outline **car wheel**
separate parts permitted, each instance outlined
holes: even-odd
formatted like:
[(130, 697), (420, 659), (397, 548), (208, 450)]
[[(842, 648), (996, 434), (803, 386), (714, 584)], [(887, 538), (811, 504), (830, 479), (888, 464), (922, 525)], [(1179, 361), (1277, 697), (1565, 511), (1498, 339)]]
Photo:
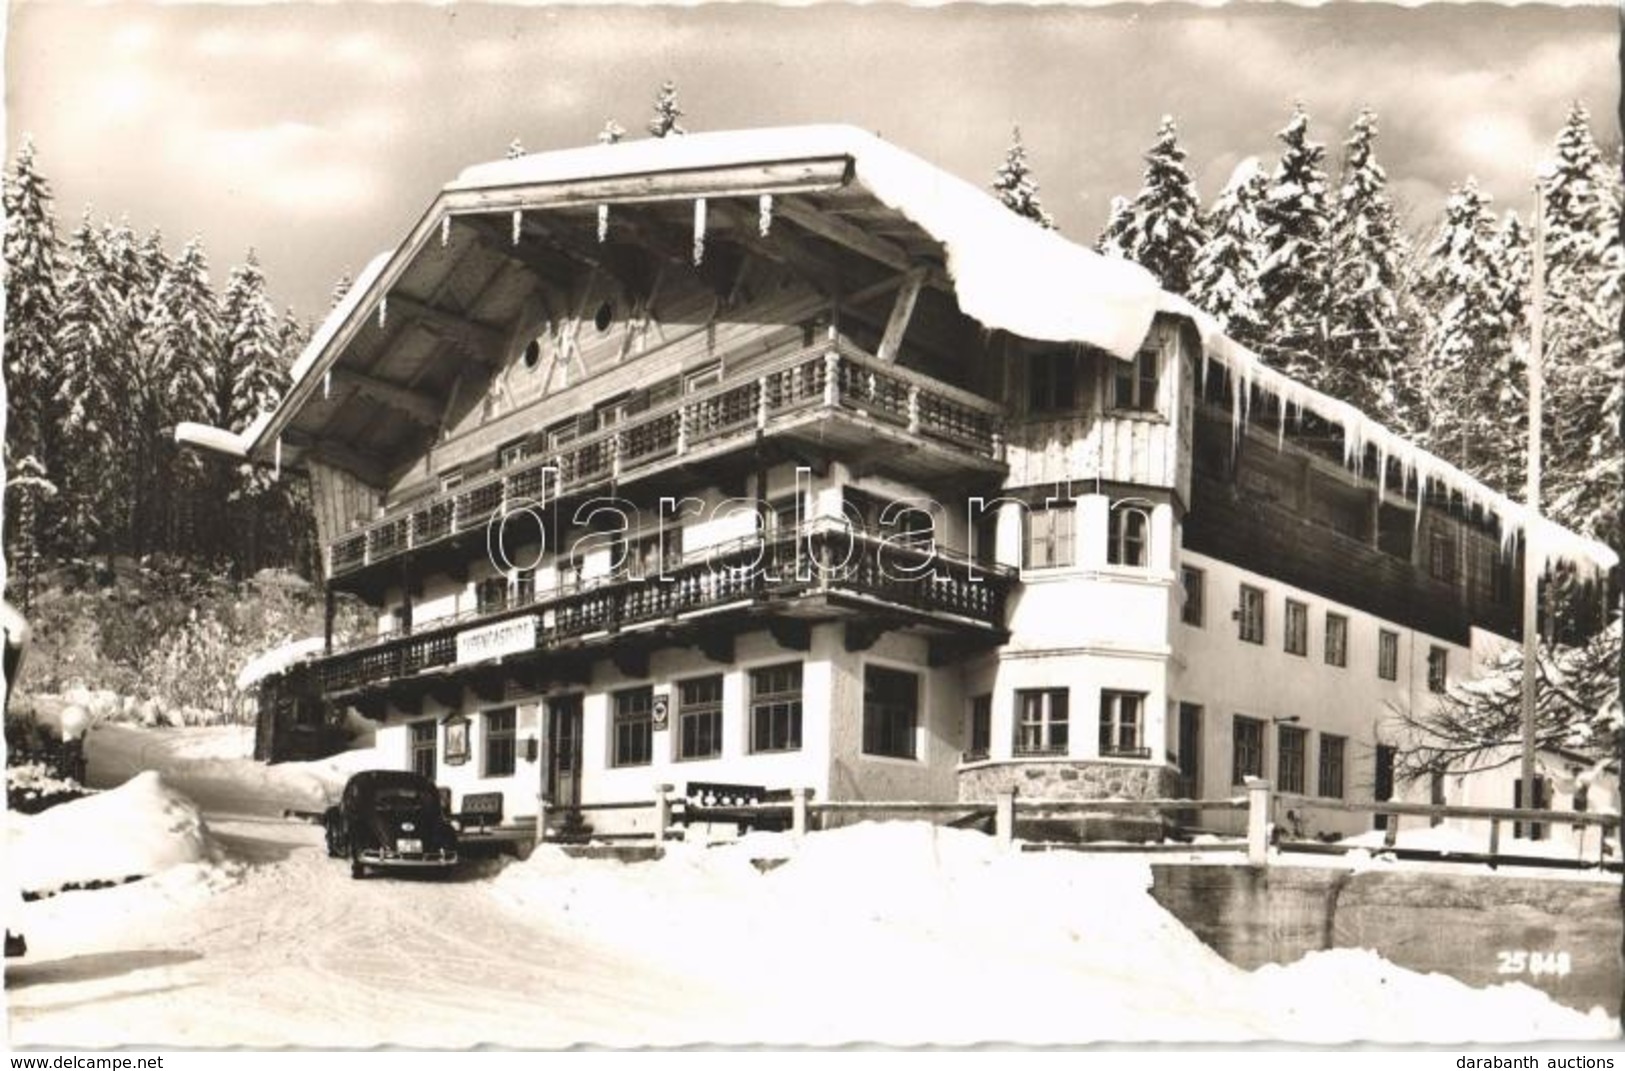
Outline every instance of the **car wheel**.
[(355, 880), (362, 880), (365, 876), (365, 868), (358, 855), (352, 855), (351, 862), (351, 877)]

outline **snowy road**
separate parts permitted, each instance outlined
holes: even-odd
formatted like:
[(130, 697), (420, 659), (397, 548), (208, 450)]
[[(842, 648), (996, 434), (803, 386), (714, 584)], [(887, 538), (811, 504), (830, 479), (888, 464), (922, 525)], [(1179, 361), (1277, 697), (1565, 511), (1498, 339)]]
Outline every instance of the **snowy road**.
[(236, 857), (250, 862), (237, 886), (186, 904), (184, 895), (168, 910), (115, 913), (116, 926), (68, 932), (83, 897), (133, 900), (135, 887), (68, 894), (38, 905), (29, 957), (6, 972), (13, 1044), (42, 1046), (135, 1044), (360, 1047), (388, 1044), (428, 1046), (679, 1043), (732, 1032), (723, 995), (556, 934), (493, 903), (485, 869), (455, 881), (351, 880), (347, 867), (324, 856), (316, 828), (237, 819), (220, 821), (216, 833)]
[(22, 907), (31, 954), (6, 966), (10, 1040), (14, 1046), (377, 1047), (772, 1044), (1162, 1041), (1439, 1042), (1618, 1038), (1617, 1023), (1601, 1011), (1583, 1016), (1520, 984), (1475, 990), (1442, 975), (1415, 975), (1362, 950), (1314, 953), (1294, 965), (1245, 972), (1225, 962), (1146, 895), (1149, 867), (1130, 858), (1006, 852), (983, 835), (906, 823), (859, 826), (806, 838), (757, 834), (732, 847), (677, 846), (655, 864), (575, 860), (550, 847), (525, 862), (478, 862), (452, 880), (350, 879), (348, 866), (325, 855), (318, 827), (280, 818), (283, 808), (316, 809), (345, 777), (343, 764), (265, 767), (241, 757), (247, 738), (216, 730), (157, 732), (109, 725), (92, 736), (91, 771), (106, 786), (148, 769), (163, 772), (33, 819), (35, 858), (95, 836), (71, 814), (152, 813), (131, 828), (193, 845), (141, 882), (60, 894)]

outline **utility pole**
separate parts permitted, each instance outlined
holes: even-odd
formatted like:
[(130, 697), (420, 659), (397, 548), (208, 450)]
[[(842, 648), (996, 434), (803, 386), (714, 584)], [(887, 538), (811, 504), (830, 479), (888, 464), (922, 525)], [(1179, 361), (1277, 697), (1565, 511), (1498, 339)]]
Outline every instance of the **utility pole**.
[(1522, 635), (1523, 646), (1521, 794), (1522, 807), (1534, 809), (1542, 802), (1535, 793), (1536, 680), (1539, 652), (1539, 586), (1543, 563), (1536, 541), (1540, 506), (1542, 427), (1545, 236), (1544, 179), (1541, 175), (1535, 183), (1535, 210), (1532, 276), (1533, 289), (1529, 312), (1530, 346), (1527, 362), (1528, 398), (1528, 446), (1526, 462), (1527, 521), (1524, 532)]

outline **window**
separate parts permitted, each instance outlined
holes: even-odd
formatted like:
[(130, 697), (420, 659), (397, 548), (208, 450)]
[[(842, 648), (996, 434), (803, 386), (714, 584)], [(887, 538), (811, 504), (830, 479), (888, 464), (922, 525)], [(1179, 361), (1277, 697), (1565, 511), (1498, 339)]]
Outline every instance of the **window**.
[(713, 363), (705, 367), (685, 375), (682, 380), (683, 394), (694, 394), (721, 384), (722, 372), (720, 363)]
[(1070, 412), (1077, 408), (1077, 362), (1072, 351), (1053, 351), (1030, 355), (1028, 359), (1028, 409), (1030, 413)]
[(1240, 785), (1249, 777), (1262, 777), (1264, 768), (1264, 726), (1260, 720), (1236, 714), (1233, 720), (1233, 784)]
[(1498, 605), (1511, 605), (1514, 600), (1514, 590), (1516, 582), (1516, 564), (1514, 556), (1497, 549), (1494, 553), (1491, 569), (1491, 600)]
[(1104, 690), (1101, 694), (1099, 736), (1099, 754), (1105, 757), (1150, 758), (1149, 749), (1142, 746), (1143, 717), (1145, 694)]
[(1342, 736), (1323, 734), (1321, 734), (1318, 768), (1318, 796), (1332, 798), (1340, 798), (1344, 796), (1346, 738)]
[(392, 611), (394, 630), (399, 633), (406, 634), (411, 632), (412, 626), (412, 604), (408, 601), (400, 604)]
[(1296, 600), (1286, 599), (1285, 610), (1284, 646), (1287, 653), (1306, 657), (1308, 648), (1308, 606)]
[(1429, 571), (1434, 578), (1447, 583), (1455, 583), (1457, 559), (1455, 540), (1450, 532), (1435, 529), (1431, 533), (1429, 543)]
[(1036, 508), (1025, 511), (1027, 530), (1022, 567), (1029, 569), (1063, 567), (1074, 565), (1075, 525), (1075, 512), (1073, 507), (1069, 504), (1042, 508)]
[(798, 662), (751, 670), (751, 751), (759, 752), (798, 750), (801, 746), (802, 714), (802, 666)]
[(1278, 727), (1278, 771), (1277, 792), (1301, 794), (1305, 792), (1305, 769), (1308, 731), (1296, 726), (1283, 724)]
[(678, 760), (690, 760), (719, 757), (722, 752), (723, 679), (720, 674), (678, 682), (679, 707), (678, 714)]
[(502, 777), (511, 776), (515, 773), (516, 763), (515, 739), (516, 717), (514, 709), (508, 708), (488, 712), (484, 715), (485, 733), (483, 777)]
[(647, 765), (651, 762), (652, 744), (652, 717), (653, 695), (652, 688), (645, 686), (615, 692), (613, 698), (612, 766), (619, 767)]
[(991, 506), (979, 515), (972, 526), (973, 548), (974, 557), (977, 562), (986, 565), (997, 564), (997, 539), (999, 515), (997, 506)]
[(1142, 567), (1148, 565), (1148, 543), (1149, 519), (1145, 511), (1134, 507), (1113, 508), (1108, 537), (1108, 564)]
[(1328, 613), (1326, 619), (1326, 628), (1324, 646), (1324, 660), (1326, 664), (1346, 668), (1347, 660), (1348, 620), (1346, 616), (1334, 613)]
[(1443, 647), (1431, 646), (1429, 650), (1427, 676), (1428, 687), (1431, 692), (1442, 693), (1446, 691), (1448, 672), (1448, 649)]
[(1068, 714), (1069, 692), (1063, 689), (1021, 690), (1017, 692), (1018, 721), (1014, 748), (1016, 755), (1039, 755), (1066, 754), (1068, 750)]
[[(1513, 837), (1518, 838), (1526, 837), (1530, 840), (1536, 841), (1546, 839), (1546, 823), (1535, 822), (1529, 823), (1515, 822), (1513, 826)], [(1531, 809), (1548, 809), (1550, 805), (1549, 787), (1545, 778), (1538, 775), (1534, 778), (1534, 801), (1528, 805)], [(1513, 808), (1525, 808), (1523, 786), (1523, 778), (1514, 779)]]
[(1132, 362), (1116, 362), (1112, 382), (1111, 408), (1125, 410), (1155, 411), (1157, 402), (1159, 352), (1156, 348), (1141, 350)]
[(499, 611), (506, 606), (508, 584), (507, 579), (499, 576), (485, 579), (478, 582), (475, 589), (476, 603), (476, 612), (481, 614)]
[(916, 674), (868, 665), (865, 669), (864, 695), (863, 750), (865, 754), (907, 759), (914, 759), (916, 752), (916, 728), (918, 713), (919, 678)]
[(1197, 627), (1203, 627), (1205, 623), (1205, 573), (1200, 569), (1187, 566), (1182, 568), (1181, 573), (1184, 601), (1181, 612), (1181, 619), (1183, 623)]
[(968, 736), (969, 746), (964, 756), (965, 761), (979, 761), (988, 758), (991, 744), (991, 731), (992, 697), (990, 693), (973, 697), (971, 703), (970, 724)]
[(1378, 671), (1380, 679), (1393, 681), (1398, 679), (1398, 634), (1388, 630), (1379, 630)]
[(515, 574), (512, 579), (510, 605), (519, 606), (526, 605), (534, 601), (535, 593), (535, 571), (527, 570)]
[(431, 780), (436, 776), (436, 723), (432, 718), (411, 723), (409, 739), (409, 755), (412, 771)]
[(499, 468), (507, 468), (519, 464), (532, 456), (532, 448), (528, 440), (519, 439), (502, 446), (499, 451)]
[(682, 547), (682, 528), (674, 524), (655, 533), (634, 539), (627, 546), (622, 565), (627, 575), (637, 578), (652, 579), (662, 577), (663, 570), (669, 572), (681, 564), (683, 556)]
[(1262, 590), (1243, 584), (1240, 589), (1240, 606), (1238, 611), (1239, 637), (1244, 642), (1263, 644), (1265, 640), (1265, 594)]
[(595, 426), (599, 429), (611, 428), (620, 424), (637, 408), (630, 395), (624, 395), (617, 398), (601, 403), (594, 407)]
[(546, 439), (548, 447), (555, 450), (576, 440), (580, 436), (581, 427), (579, 418), (572, 417), (549, 428), (546, 433)]

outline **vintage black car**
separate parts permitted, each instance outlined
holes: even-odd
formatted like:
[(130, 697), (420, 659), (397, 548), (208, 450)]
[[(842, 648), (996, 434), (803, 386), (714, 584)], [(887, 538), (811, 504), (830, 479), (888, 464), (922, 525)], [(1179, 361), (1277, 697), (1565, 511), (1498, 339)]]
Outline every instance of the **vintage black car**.
[(439, 794), (431, 782), (417, 773), (391, 770), (372, 770), (354, 774), (347, 783), (339, 803), (324, 814), (328, 855), (350, 859), (352, 878), (363, 878), (368, 868), (388, 870), (448, 871), (458, 865), (458, 834), (445, 814)]

